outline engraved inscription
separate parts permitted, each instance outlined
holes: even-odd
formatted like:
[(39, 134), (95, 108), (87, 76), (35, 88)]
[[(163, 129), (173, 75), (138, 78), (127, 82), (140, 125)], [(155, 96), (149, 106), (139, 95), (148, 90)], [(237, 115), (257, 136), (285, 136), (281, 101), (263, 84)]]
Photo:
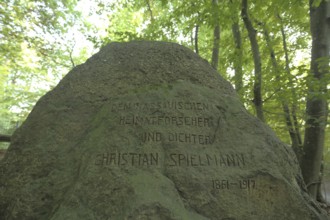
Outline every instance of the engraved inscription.
[(245, 159), (244, 154), (238, 154), (240, 153), (232, 154), (198, 154), (200, 155), (194, 154), (174, 154), (174, 153), (169, 155), (168, 167), (169, 166), (208, 166), (229, 167), (241, 167), (245, 166)]
[(205, 145), (214, 143), (213, 142), (213, 137), (212, 137), (209, 135), (196, 134), (178, 133), (169, 133), (168, 136), (168, 141), (170, 142), (174, 142), (189, 143)]
[(119, 124), (121, 125), (132, 126), (144, 126), (148, 125), (169, 126), (175, 126), (179, 127), (183, 126), (200, 127), (212, 127), (212, 118), (206, 117), (196, 117), (174, 116), (142, 116), (131, 114), (132, 115), (123, 116), (119, 117)]
[(158, 153), (136, 153), (130, 152), (128, 153), (101, 153), (96, 155), (95, 165), (102, 166), (107, 166), (111, 165), (120, 166), (157, 166), (159, 163), (159, 157)]
[(156, 166), (160, 165), (160, 161), (164, 161), (165, 165), (169, 167), (195, 167), (208, 166), (225, 168), (236, 167), (242, 167), (246, 166), (246, 156), (242, 153), (225, 154), (221, 153), (217, 154), (189, 154), (173, 153), (169, 154), (162, 160), (157, 152), (149, 153), (120, 152), (112, 153), (106, 152), (108, 153), (100, 153), (96, 155), (95, 162), (94, 164), (98, 166), (133, 166), (137, 167), (142, 166)]
[(146, 132), (144, 133), (143, 133), (142, 137), (142, 141), (145, 142), (160, 142), (163, 138), (161, 133), (159, 132)]
[(185, 143), (196, 144), (206, 145), (213, 144), (215, 138), (209, 135), (198, 134), (182, 133), (171, 133), (163, 134), (159, 132), (144, 132), (142, 136), (142, 141), (145, 142), (158, 142), (162, 141), (171, 142)]
[(164, 110), (168, 109), (175, 110), (193, 110), (202, 111), (209, 110), (209, 105), (205, 103), (199, 102), (192, 102), (172, 101), (164, 101), (162, 102), (148, 102), (144, 103), (134, 102), (122, 102), (114, 103), (113, 102), (111, 111), (128, 111), (137, 110), (141, 111), (154, 110)]
[(212, 188), (215, 189), (222, 190), (241, 189), (247, 189), (247, 190), (256, 188), (256, 181), (252, 179), (244, 179), (236, 181), (231, 181), (224, 179), (221, 180), (217, 179), (213, 179), (212, 182)]

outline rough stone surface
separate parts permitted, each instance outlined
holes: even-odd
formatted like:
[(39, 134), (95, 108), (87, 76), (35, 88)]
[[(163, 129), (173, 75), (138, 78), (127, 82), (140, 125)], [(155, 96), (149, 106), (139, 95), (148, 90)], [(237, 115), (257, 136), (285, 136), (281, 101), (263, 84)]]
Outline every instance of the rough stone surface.
[(128, 43), (111, 43), (83, 64), (73, 69), (55, 88), (40, 99), (26, 121), (14, 134), (12, 143), (0, 165), (0, 219), (11, 220), (47, 219), (52, 220), (115, 220), (154, 219), (171, 220), (265, 220), (310, 220), (325, 219), (317, 205), (311, 201), (305, 192), (300, 172), (292, 150), (282, 143), (269, 128), (245, 110), (231, 86), (205, 61), (188, 49), (176, 44), (159, 42), (132, 42)]

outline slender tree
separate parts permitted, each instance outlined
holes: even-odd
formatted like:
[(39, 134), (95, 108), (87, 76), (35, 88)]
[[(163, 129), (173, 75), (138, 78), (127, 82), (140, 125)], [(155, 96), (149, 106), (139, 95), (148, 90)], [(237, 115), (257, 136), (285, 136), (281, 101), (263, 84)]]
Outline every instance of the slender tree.
[(199, 27), (199, 25), (197, 25), (195, 26), (194, 39), (194, 46), (196, 54), (199, 54), (198, 41)]
[(212, 53), (211, 64), (213, 68), (218, 69), (219, 57), (220, 38), (220, 30), (219, 17), (218, 0), (212, 0), (212, 3), (214, 7), (215, 12), (214, 13), (214, 17), (215, 24), (213, 32), (213, 46)]
[(242, 59), (243, 55), (242, 50), (242, 43), (240, 30), (238, 21), (234, 21), (233, 25), (232, 26), (232, 31), (235, 44), (235, 54), (237, 58), (234, 61), (235, 76), (234, 77), (235, 89), (240, 96), (242, 95), (243, 83), (243, 78)]
[(243, 61), (243, 54), (242, 41), (240, 28), (239, 23), (239, 14), (235, 13), (237, 9), (236, 5), (234, 4), (233, 0), (230, 0), (230, 9), (232, 12), (232, 24), (231, 29), (235, 45), (235, 51), (234, 56), (235, 54), (236, 59), (233, 60), (233, 64), (235, 72), (234, 79), (235, 90), (239, 95), (242, 99), (243, 95), (242, 93), (243, 91), (243, 69), (242, 65)]
[(291, 140), (292, 146), (296, 154), (299, 161), (300, 161), (303, 153), (302, 152), (302, 141), (299, 127), (300, 127), (298, 122), (297, 111), (298, 107), (297, 100), (298, 98), (295, 86), (294, 87), (293, 77), (291, 71), (289, 57), (289, 53), (287, 45), (287, 39), (286, 34), (284, 28), (282, 19), (280, 15), (276, 16), (279, 18), (280, 22), (280, 28), (282, 39), (283, 48), (285, 59), (285, 69), (288, 80), (288, 84), (292, 97), (291, 113), (288, 105), (287, 108), (288, 113), (292, 115), (292, 119), (290, 116), (290, 123), (287, 119), (287, 127), (288, 127)]
[(312, 37), (311, 66), (311, 71), (308, 84), (308, 93), (306, 105), (306, 116), (304, 146), (304, 155), (302, 159), (301, 166), (304, 179), (310, 194), (316, 199), (318, 186), (320, 183), (320, 174), (325, 136), (325, 130), (328, 112), (327, 107), (326, 93), (327, 89), (327, 81), (326, 74), (329, 74), (329, 63), (330, 29), (330, 17), (328, 17), (330, 12), (330, 4), (327, 0), (322, 0), (320, 4), (316, 5), (316, 1), (310, 0), (310, 25)]
[(257, 33), (253, 26), (252, 22), (248, 14), (248, 1), (246, 0), (242, 0), (242, 6), (241, 15), (248, 33), (249, 38), (250, 40), (254, 63), (254, 89), (253, 87), (254, 98), (253, 102), (255, 107), (257, 116), (260, 120), (264, 121), (263, 105), (262, 94), (262, 74), (261, 61), (259, 47), (257, 39)]
[[(299, 145), (299, 140), (295, 130), (294, 124), (292, 118), (291, 113), (288, 102), (281, 94), (281, 92), (279, 92), (279, 98), (282, 108), (284, 115), (284, 117), (289, 135), (291, 140), (292, 146), (295, 150)], [(272, 43), (272, 41), (270, 37), (267, 28), (263, 23), (264, 33), (264, 35), (268, 49), (269, 49), (270, 57), (276, 81), (280, 81), (280, 74), (281, 74), (279, 66), (274, 49)], [(281, 90), (279, 91), (283, 91), (282, 85), (279, 89)], [(297, 152), (297, 156), (300, 157), (300, 154), (299, 156)]]

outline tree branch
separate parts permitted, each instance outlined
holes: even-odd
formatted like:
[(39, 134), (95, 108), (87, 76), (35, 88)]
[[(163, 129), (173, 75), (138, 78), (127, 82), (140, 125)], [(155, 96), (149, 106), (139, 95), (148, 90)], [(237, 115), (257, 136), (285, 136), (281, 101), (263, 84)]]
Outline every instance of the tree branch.
[(146, 0), (147, 5), (149, 13), (150, 13), (151, 22), (153, 23), (154, 19), (153, 14), (151, 7), (150, 2), (149, 0)]
[(73, 56), (72, 56), (75, 45), (75, 43), (74, 43), (71, 48), (70, 50), (69, 48), (69, 52), (70, 60), (72, 65), (72, 69), (73, 68), (76, 66), (74, 60), (73, 61)]

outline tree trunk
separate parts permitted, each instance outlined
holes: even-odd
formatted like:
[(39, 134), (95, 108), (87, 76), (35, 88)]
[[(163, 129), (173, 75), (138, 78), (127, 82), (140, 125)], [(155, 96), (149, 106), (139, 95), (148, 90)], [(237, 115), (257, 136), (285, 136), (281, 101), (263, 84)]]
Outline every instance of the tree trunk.
[(212, 0), (212, 3), (215, 9), (215, 13), (214, 14), (215, 18), (214, 20), (216, 21), (213, 33), (213, 39), (214, 37), (213, 44), (212, 55), (211, 64), (213, 68), (217, 70), (218, 69), (219, 57), (220, 38), (220, 29), (218, 7), (218, 0)]
[(235, 89), (238, 94), (242, 97), (243, 80), (242, 61), (242, 48), (241, 35), (238, 22), (237, 21), (233, 23), (232, 27), (232, 31), (234, 39), (235, 45), (235, 52), (236, 58), (234, 61), (234, 66), (235, 74), (234, 78), (235, 84)]
[(11, 142), (11, 136), (7, 135), (0, 134), (0, 142)]
[(199, 29), (199, 25), (196, 25), (195, 28), (194, 42), (195, 52), (197, 54), (199, 54), (198, 39)]
[(242, 0), (242, 6), (241, 15), (248, 33), (249, 38), (250, 40), (254, 63), (255, 68), (254, 75), (254, 88), (253, 90), (254, 94), (254, 98), (253, 102), (256, 110), (257, 117), (262, 121), (264, 121), (263, 106), (262, 95), (261, 91), (262, 87), (262, 75), (261, 60), (260, 56), (259, 47), (256, 36), (256, 32), (248, 15), (248, 7), (247, 0)]
[[(317, 197), (316, 195), (317, 201), (318, 201), (322, 203), (327, 203), (327, 202), (324, 197), (322, 193), (322, 190), (321, 186), (323, 185), (319, 184), (318, 183), (317, 193)], [(324, 165), (322, 161), (321, 166), (319, 178), (319, 182), (322, 183), (323, 181)], [(323, 159), (322, 160), (323, 162)]]
[[(286, 97), (279, 97), (279, 99), (281, 103), (283, 112), (284, 112), (284, 116), (289, 134), (291, 140), (292, 146), (295, 149), (298, 145), (299, 147), (299, 141), (295, 132), (294, 125), (294, 123), (292, 122), (290, 110), (289, 106), (285, 98)], [(265, 26), (264, 28), (264, 34), (267, 46), (269, 48), (271, 60), (275, 75), (275, 80), (278, 81), (280, 80), (280, 74), (276, 57), (275, 52), (273, 48), (269, 34)], [(299, 156), (297, 152), (296, 154), (300, 159), (300, 154)], [(280, 90), (284, 89), (281, 86)]]
[[(302, 148), (302, 143), (297, 116), (297, 96), (292, 78), (292, 73), (291, 75), (289, 56), (288, 49), (286, 41), (286, 36), (282, 22), (282, 19), (279, 14), (278, 17), (280, 19), (281, 25), (281, 31), (283, 47), (285, 59), (285, 70), (287, 74), (288, 81), (288, 85), (290, 88), (292, 96), (292, 104), (291, 108), (292, 122), (290, 116), (290, 123), (287, 118), (287, 127), (288, 127), (291, 140), (291, 145), (296, 155), (299, 162), (301, 161), (303, 155)], [(286, 110), (290, 115), (290, 109), (288, 105)]]
[(304, 154), (301, 165), (302, 169), (302, 173), (309, 192), (314, 199), (316, 199), (320, 176), (320, 172), (322, 159), (325, 135), (325, 128), (327, 121), (327, 115), (328, 113), (326, 95), (327, 84), (325, 75), (329, 70), (329, 39), (330, 35), (329, 26), (330, 18), (327, 18), (327, 10), (329, 14), (329, 2), (323, 0), (317, 8), (313, 6), (314, 1), (310, 0), (310, 21), (312, 40), (311, 75), (308, 82), (308, 91), (306, 107), (306, 115), (307, 119), (305, 125)]
[[(295, 137), (298, 141), (299, 146), (292, 146), (301, 148), (302, 144), (301, 136), (299, 127), (300, 127), (298, 122), (297, 115), (297, 110), (298, 106), (297, 101), (298, 97), (294, 87), (294, 82), (293, 84), (292, 76), (290, 68), (290, 63), (288, 49), (286, 41), (286, 36), (283, 25), (281, 24), (281, 31), (283, 46), (284, 53), (285, 59), (285, 69), (287, 73), (288, 76), (290, 89), (291, 89), (292, 99), (293, 100), (291, 110), (292, 108), (292, 115), (294, 127)], [(279, 15), (278, 17), (280, 18), (281, 22), (282, 23), (282, 19)]]

